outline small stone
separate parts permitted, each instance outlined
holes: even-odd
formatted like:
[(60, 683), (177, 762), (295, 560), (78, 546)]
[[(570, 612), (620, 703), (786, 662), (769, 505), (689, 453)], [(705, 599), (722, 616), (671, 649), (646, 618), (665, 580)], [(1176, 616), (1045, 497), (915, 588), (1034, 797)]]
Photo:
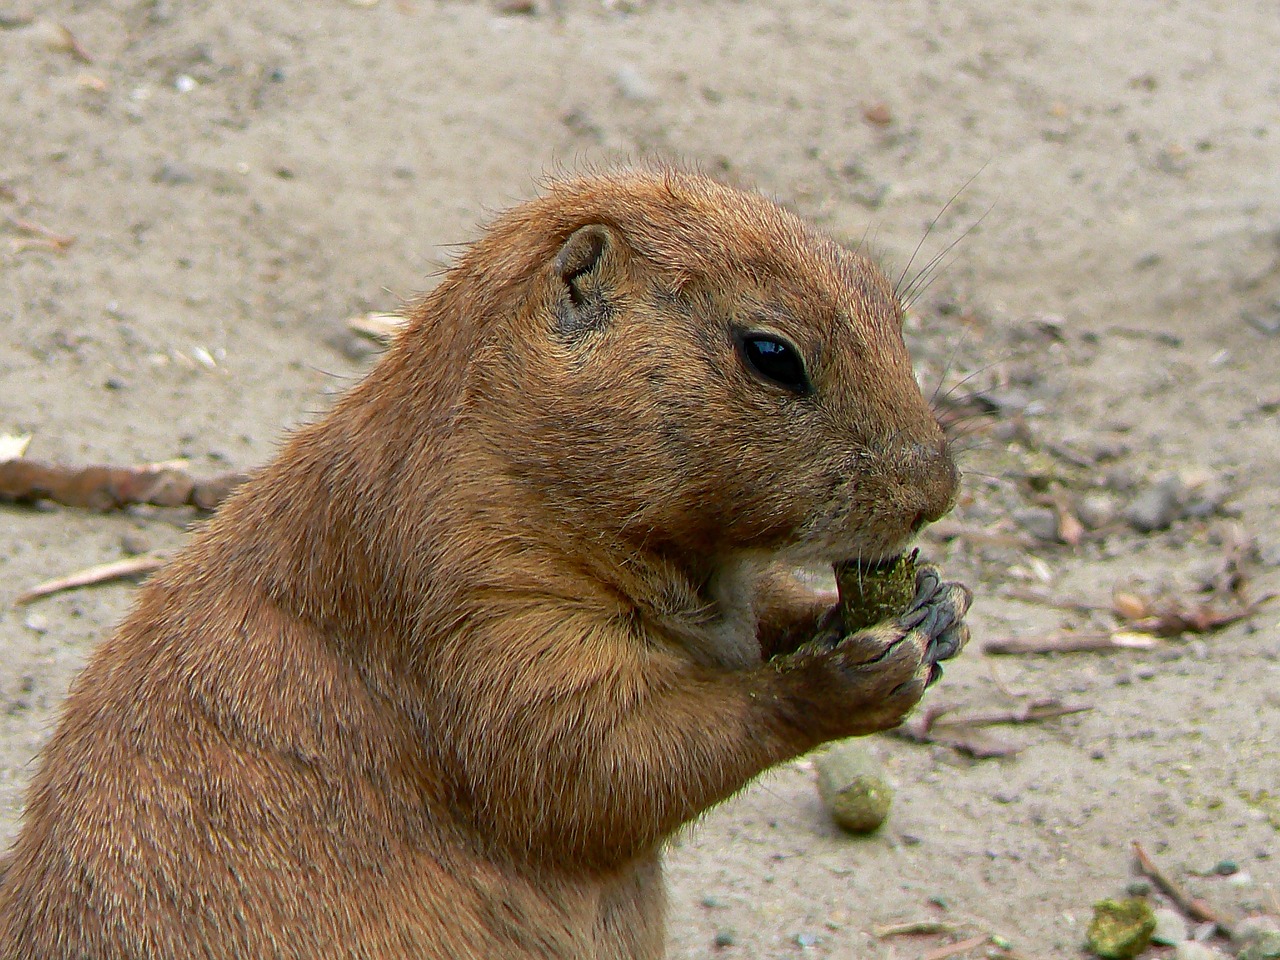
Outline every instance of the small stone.
[(48, 618), (42, 614), (37, 612), (32, 612), (25, 617), (23, 623), (26, 628), (38, 634), (44, 634), (49, 630), (50, 626)]
[(1033, 404), (1033, 399), (1026, 391), (1015, 388), (1007, 389), (992, 389), (981, 392), (979, 398), (991, 407), (992, 411), (1003, 419), (1011, 418), (1021, 414), (1028, 414)]
[(188, 184), (195, 180), (195, 175), (189, 168), (179, 163), (167, 162), (161, 166), (153, 176), (153, 182), (172, 186)]
[(344, 330), (340, 330), (332, 334), (326, 341), (331, 347), (347, 359), (353, 362), (363, 362), (381, 354), (386, 347), (365, 336)]
[(1234, 926), (1234, 935), (1237, 941), (1244, 945), (1249, 944), (1265, 933), (1280, 932), (1280, 921), (1267, 915), (1260, 914), (1242, 918)]
[(1130, 896), (1137, 897), (1145, 897), (1151, 894), (1152, 890), (1152, 885), (1148, 880), (1142, 879), (1135, 879), (1126, 884), (1126, 891)]
[(1162, 945), (1173, 945), (1186, 941), (1188, 937), (1188, 930), (1186, 922), (1179, 912), (1166, 908), (1154, 910), (1155, 922), (1155, 928), (1151, 935), (1151, 942)]
[(1092, 952), (1106, 960), (1127, 960), (1138, 955), (1150, 942), (1152, 933), (1156, 926), (1156, 919), (1149, 903), (1144, 899), (1133, 898), (1121, 901), (1106, 899), (1094, 903), (1094, 915), (1087, 932), (1087, 946)]
[(722, 908), (727, 904), (721, 899), (713, 895), (706, 895), (701, 898), (700, 902), (703, 907), (710, 909)]
[(734, 930), (724, 929), (716, 932), (713, 942), (716, 948), (721, 949), (729, 947), (734, 945), (736, 939)]
[(1051, 509), (1035, 507), (1018, 509), (1013, 512), (1013, 519), (1024, 529), (1037, 539), (1044, 542), (1058, 542), (1058, 519), (1056, 513)]
[(135, 556), (146, 553), (151, 549), (148, 539), (139, 532), (125, 532), (120, 539), (121, 551), (128, 556)]
[(1181, 482), (1175, 477), (1167, 477), (1142, 491), (1130, 503), (1124, 513), (1125, 520), (1136, 530), (1143, 533), (1149, 533), (1167, 529), (1179, 517), (1180, 507)]
[(1216, 949), (1195, 941), (1185, 941), (1176, 945), (1174, 960), (1227, 960), (1226, 956)]
[(818, 941), (818, 937), (812, 933), (804, 932), (794, 934), (793, 939), (796, 944), (802, 948), (807, 949), (816, 945)]
[(1237, 955), (1237, 960), (1280, 960), (1280, 931), (1262, 931), (1247, 944)]
[(854, 833), (869, 833), (878, 829), (886, 820), (892, 803), (893, 791), (886, 779), (879, 763), (860, 742), (852, 740), (834, 742), (815, 757), (814, 763), (820, 797), (835, 822), (844, 829)]
[(1259, 331), (1269, 336), (1275, 336), (1280, 335), (1280, 301), (1275, 301), (1267, 307), (1257, 310), (1248, 310), (1243, 313), (1244, 320)]
[(1179, 479), (1184, 491), (1183, 498), (1185, 502), (1183, 515), (1197, 519), (1204, 519), (1224, 511), (1225, 504), (1233, 492), (1231, 486), (1222, 478), (1211, 473), (1199, 471), (1182, 475)]
[(1113, 521), (1116, 515), (1116, 506), (1112, 498), (1104, 494), (1090, 494), (1081, 498), (1076, 509), (1076, 515), (1087, 529), (1095, 530), (1105, 526)]
[(650, 80), (636, 67), (630, 64), (620, 64), (613, 72), (611, 78), (621, 95), (626, 99), (638, 102), (649, 102), (656, 99), (656, 89)]
[(1133, 489), (1137, 483), (1132, 471), (1124, 465), (1115, 465), (1107, 470), (1103, 475), (1103, 484), (1106, 489), (1118, 492), (1126, 492)]
[(1237, 861), (1229, 859), (1224, 859), (1217, 862), (1212, 869), (1213, 873), (1220, 876), (1229, 876), (1238, 872), (1239, 868)]

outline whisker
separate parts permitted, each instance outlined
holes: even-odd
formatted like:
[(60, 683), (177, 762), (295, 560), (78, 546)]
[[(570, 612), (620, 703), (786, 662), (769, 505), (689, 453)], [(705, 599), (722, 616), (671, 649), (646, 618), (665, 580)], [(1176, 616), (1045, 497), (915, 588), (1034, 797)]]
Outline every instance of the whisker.
[[(983, 214), (941, 251), (930, 259), (901, 293), (905, 308), (910, 308), (938, 277), (942, 275), (955, 259), (940, 265), (940, 261), (953, 251), (955, 247), (970, 236), (992, 212), (995, 208), (994, 201)], [(929, 279), (921, 285), (925, 278)]]
[(961, 195), (977, 178), (986, 169), (987, 163), (984, 163), (960, 188), (956, 190), (930, 222), (895, 284), (894, 289), (895, 294), (901, 299), (901, 285), (924, 244), (942, 217)]

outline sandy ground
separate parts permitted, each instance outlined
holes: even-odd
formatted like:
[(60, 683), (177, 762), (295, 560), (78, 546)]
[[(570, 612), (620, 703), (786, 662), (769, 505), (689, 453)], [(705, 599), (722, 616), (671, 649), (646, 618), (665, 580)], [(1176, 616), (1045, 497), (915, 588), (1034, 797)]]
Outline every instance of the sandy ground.
[[(924, 550), (977, 588), (974, 645), (926, 702), (988, 712), (1050, 695), (1092, 711), (997, 733), (1021, 752), (981, 762), (949, 748), (881, 736), (869, 742), (898, 788), (890, 823), (870, 840), (842, 837), (825, 820), (804, 761), (772, 773), (672, 844), (672, 956), (919, 957), (949, 938), (875, 939), (876, 926), (932, 917), (955, 925), (951, 939), (998, 931), (1025, 957), (1077, 956), (1093, 900), (1125, 891), (1133, 839), (1231, 916), (1280, 910), (1280, 603), (1218, 633), (1122, 652), (1003, 658), (983, 654), (984, 639), (1111, 626), (1110, 617), (1026, 601), (1027, 591), (1105, 607), (1116, 587), (1177, 590), (1187, 603), (1240, 535), (1254, 539), (1244, 565), (1253, 596), (1280, 590), (1280, 22), (1273, 0), (978, 2), (542, 2), (526, 13), (483, 2), (293, 0), (264, 4), (163, 0), (12, 0), (0, 16), (0, 365), (0, 433), (32, 433), (30, 456), (71, 461), (143, 462), (185, 456), (198, 474), (251, 466), (269, 457), (283, 429), (311, 416), (370, 362), (372, 349), (345, 331), (344, 319), (420, 292), (493, 211), (532, 193), (545, 172), (652, 155), (678, 158), (773, 195), (846, 242), (868, 246), (896, 273), (944, 259), (915, 307), (909, 333), (925, 386), (983, 394), (1000, 415), (971, 440), (955, 538), (929, 537)], [(116, 584), (0, 611), (0, 839), (16, 831), (24, 787), (69, 681), (129, 603), (134, 587)], [(147, 511), (100, 516), (60, 508), (0, 508), (2, 593), (135, 549), (178, 546), (190, 515)], [(1048, 502), (1101, 524), (1074, 547), (1058, 542)], [(1168, 529), (1142, 534), (1124, 516), (1162, 490)], [(43, 247), (16, 220), (76, 237), (64, 251)], [(69, 28), (90, 61), (62, 48), (53, 23)], [(1220, 860), (1237, 864), (1234, 876), (1211, 875)]]

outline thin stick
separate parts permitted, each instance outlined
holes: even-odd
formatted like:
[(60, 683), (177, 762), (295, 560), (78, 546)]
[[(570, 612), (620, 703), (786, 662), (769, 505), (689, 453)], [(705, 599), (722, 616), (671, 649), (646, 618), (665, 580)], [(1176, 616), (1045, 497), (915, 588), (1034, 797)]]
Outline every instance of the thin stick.
[(83, 569), (65, 576), (46, 581), (30, 588), (17, 596), (13, 601), (14, 606), (24, 605), (42, 597), (78, 588), (151, 573), (163, 566), (170, 559), (167, 553), (154, 552)]
[(1032, 604), (1051, 607), (1077, 613), (1086, 614), (1097, 612), (1110, 612), (1113, 607), (1109, 604), (1101, 604), (1068, 600), (1056, 598), (1044, 592), (1033, 588), (1017, 587), (1011, 587), (1001, 592), (1003, 597), (1017, 601)]
[(1197, 921), (1213, 923), (1228, 939), (1233, 938), (1229, 924), (1204, 900), (1191, 895), (1161, 869), (1150, 857), (1138, 841), (1132, 841), (1132, 848), (1141, 870), (1186, 914)]
[(944, 934), (953, 933), (956, 929), (954, 925), (938, 920), (927, 919), (874, 928), (873, 933), (878, 939), (885, 939), (901, 936)]
[(939, 717), (934, 721), (933, 727), (960, 726), (976, 727), (1009, 724), (1025, 724), (1090, 711), (1094, 706), (1085, 704), (1067, 705), (1052, 703), (1031, 703), (1020, 709), (965, 716)]
[(1013, 655), (1059, 653), (1136, 649), (1151, 649), (1161, 644), (1157, 638), (1135, 633), (1127, 632), (1120, 634), (1055, 634), (1033, 637), (1014, 637), (988, 641), (983, 644), (984, 652), (995, 655)]

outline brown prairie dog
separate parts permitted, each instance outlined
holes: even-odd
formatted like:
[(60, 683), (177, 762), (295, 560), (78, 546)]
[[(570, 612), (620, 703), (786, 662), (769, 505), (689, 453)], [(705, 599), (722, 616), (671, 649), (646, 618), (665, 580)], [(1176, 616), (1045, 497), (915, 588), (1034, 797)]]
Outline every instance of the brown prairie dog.
[(952, 504), (957, 476), (941, 430), (917, 387), (900, 333), (901, 308), (881, 272), (768, 201), (697, 176), (657, 167), (553, 183), (544, 196), (503, 215), (415, 309), (403, 334), (370, 374), (239, 491), (175, 561), (142, 590), (135, 608), (75, 683), (32, 785), (23, 828), (0, 880), (0, 954), (7, 958), (332, 957), (409, 958), (655, 958), (663, 953), (661, 844), (674, 830), (766, 769), (830, 739), (893, 727), (918, 700), (936, 665), (963, 645), (968, 593), (925, 567), (911, 614), (842, 639), (820, 600), (787, 579), (793, 566), (891, 555)]

